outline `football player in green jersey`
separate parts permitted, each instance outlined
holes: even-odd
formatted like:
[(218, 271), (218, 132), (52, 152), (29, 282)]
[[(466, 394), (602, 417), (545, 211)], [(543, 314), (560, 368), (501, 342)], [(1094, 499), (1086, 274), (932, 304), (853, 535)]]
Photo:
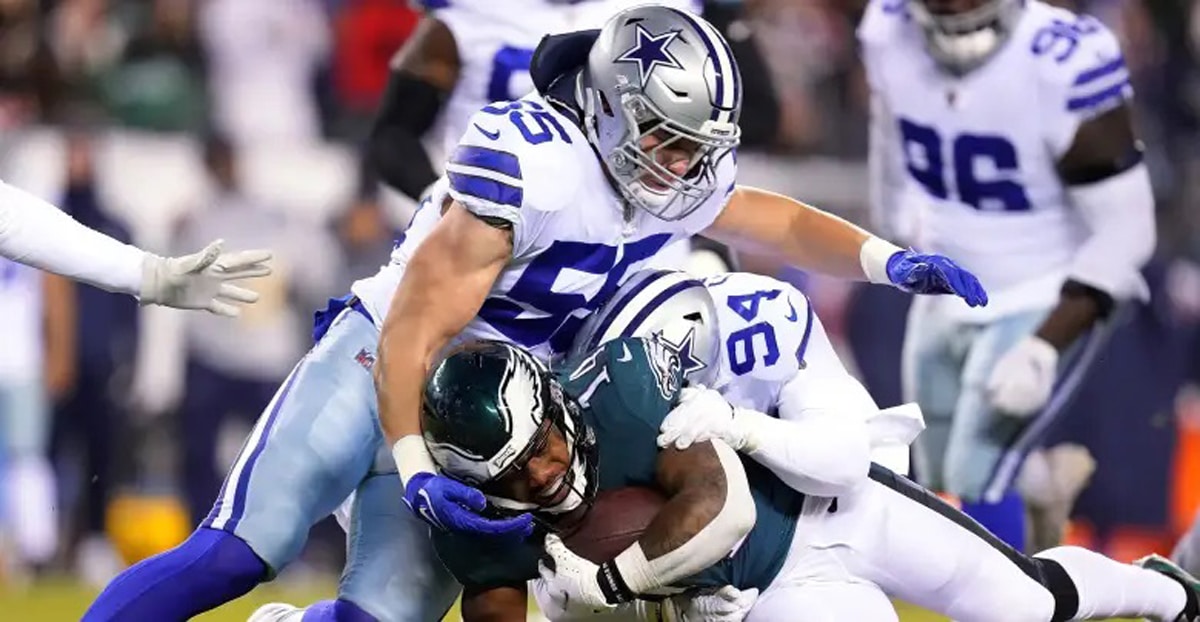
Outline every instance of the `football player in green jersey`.
[[(848, 619), (897, 620), (887, 597), (899, 597), (961, 620), (1036, 621), (1142, 616), (1164, 621), (1195, 620), (1200, 614), (1195, 580), (1165, 562), (1151, 561), (1146, 568), (1121, 564), (1077, 547), (1060, 547), (1034, 557), (1021, 555), (920, 487), (876, 464), (859, 487), (835, 499), (802, 495), (754, 460), (736, 455), (720, 434), (701, 434), (692, 444), (657, 446), (664, 420), (673, 413), (708, 419), (714, 431), (735, 412), (717, 392), (699, 387), (683, 390), (680, 358), (668, 341), (652, 338), (622, 338), (609, 342), (554, 374), (524, 350), (501, 342), (472, 342), (455, 349), (435, 367), (424, 388), (423, 423), (426, 444), (443, 473), (483, 490), (496, 514), (532, 512), (539, 529), (526, 541), (485, 539), (442, 532), (433, 534), (438, 555), (465, 588), (462, 611), (465, 621), (525, 619), (528, 581), (536, 579), (554, 607), (551, 619), (573, 619), (630, 608), (648, 616), (663, 612), (631, 605), (641, 596), (715, 587), (741, 596), (762, 595), (717, 619), (759, 621)], [(560, 540), (588, 509), (598, 490), (654, 485), (668, 500), (637, 542), (611, 560), (597, 564), (573, 554)], [(681, 609), (673, 599), (666, 601), (676, 619), (714, 619), (710, 613)]]

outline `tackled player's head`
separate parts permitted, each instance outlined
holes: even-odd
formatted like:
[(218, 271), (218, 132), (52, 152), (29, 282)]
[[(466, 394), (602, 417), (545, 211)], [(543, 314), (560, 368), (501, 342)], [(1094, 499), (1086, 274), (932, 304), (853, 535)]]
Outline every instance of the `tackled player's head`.
[(671, 8), (648, 5), (622, 11), (606, 23), (593, 46), (579, 84), (578, 98), (583, 108), (585, 131), (624, 200), (665, 220), (679, 220), (696, 210), (717, 189), (716, 166), (737, 147), (740, 135), (738, 123), (742, 101), (741, 75), (726, 41), (714, 27), (695, 15)]
[(980, 66), (1000, 49), (1014, 30), (1024, 8), (1025, 0), (908, 0), (909, 13), (922, 29), (931, 56), (941, 65), (953, 73), (964, 74)]
[(596, 462), (594, 435), (582, 420), (578, 403), (563, 391), (561, 384), (542, 363), (521, 348), (499, 341), (473, 341), (455, 349), (434, 368), (424, 387), (422, 422), (425, 443), (443, 474), (478, 488), (488, 497), (491, 506), (503, 512), (532, 512), (545, 523), (554, 523), (557, 517), (585, 506), (594, 498)]

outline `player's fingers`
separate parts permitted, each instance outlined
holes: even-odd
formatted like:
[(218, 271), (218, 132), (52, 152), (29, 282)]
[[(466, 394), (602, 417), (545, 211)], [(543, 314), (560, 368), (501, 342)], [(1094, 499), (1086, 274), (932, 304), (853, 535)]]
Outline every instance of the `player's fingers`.
[(676, 437), (674, 442), (676, 449), (683, 450), (688, 448), (695, 442), (697, 437), (699, 434), (699, 430), (690, 427), (681, 429), (680, 433)]
[(183, 258), (183, 262), (179, 265), (179, 269), (186, 274), (192, 274), (200, 272), (212, 264), (219, 258), (224, 240), (219, 239), (210, 243), (203, 249), (196, 253)]
[(258, 264), (258, 265), (249, 266), (232, 270), (224, 270), (219, 273), (223, 280), (229, 281), (255, 278), (259, 278), (270, 275), (273, 272), (270, 266)]
[(486, 507), (486, 498), (482, 492), (475, 488), (462, 483), (456, 480), (445, 478), (446, 483), (444, 495), (447, 499), (476, 512), (481, 511)]
[(272, 257), (272, 252), (265, 250), (248, 250), (222, 254), (216, 262), (218, 267), (227, 272), (235, 272), (252, 268), (265, 267), (265, 265)]
[(555, 577), (556, 572), (546, 564), (544, 560), (538, 560), (538, 567), (539, 577), (544, 581), (550, 583)]
[(240, 310), (235, 306), (215, 299), (210, 301), (206, 309), (210, 312), (219, 315), (232, 318), (237, 318), (240, 314)]
[(259, 294), (254, 291), (223, 282), (218, 289), (217, 298), (226, 301), (244, 303), (255, 303), (259, 298)]

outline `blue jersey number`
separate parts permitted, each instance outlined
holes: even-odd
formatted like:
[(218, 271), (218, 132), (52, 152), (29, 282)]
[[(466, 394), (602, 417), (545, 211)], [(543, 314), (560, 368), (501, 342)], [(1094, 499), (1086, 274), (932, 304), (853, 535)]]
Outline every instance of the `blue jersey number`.
[(1031, 44), (1031, 52), (1038, 56), (1051, 55), (1057, 63), (1065, 62), (1074, 53), (1083, 37), (1101, 31), (1101, 23), (1091, 16), (1081, 15), (1073, 22), (1067, 22), (1056, 19), (1036, 33)]
[[(557, 119), (539, 103), (532, 101), (523, 101), (519, 100), (510, 102), (485, 106), (481, 111), (498, 116), (507, 116), (510, 121), (519, 131), (528, 143), (535, 145), (553, 140), (555, 133), (563, 142), (572, 143), (571, 139)], [(530, 121), (535, 124), (537, 128), (530, 127)]]
[(899, 126), (907, 169), (912, 178), (923, 186), (931, 195), (940, 199), (953, 199), (946, 175), (948, 163), (953, 177), (958, 200), (977, 209), (996, 206), (1006, 211), (1026, 211), (1032, 207), (1024, 187), (1013, 179), (980, 179), (977, 170), (994, 170), (997, 176), (1016, 173), (1019, 169), (1017, 151), (1013, 144), (1002, 136), (964, 133), (954, 137), (950, 144), (950, 163), (946, 162), (943, 153), (943, 139), (935, 129), (906, 119), (899, 119)]
[[(731, 370), (739, 376), (748, 373), (754, 369), (759, 360), (755, 350), (756, 338), (762, 343), (764, 350), (761, 360), (765, 366), (772, 366), (779, 360), (780, 352), (774, 329), (768, 321), (762, 321), (730, 333), (726, 346)], [(728, 296), (726, 302), (728, 307), (748, 322), (753, 321), (758, 315), (760, 303), (764, 300), (773, 300), (781, 294), (781, 289), (755, 291), (750, 294)]]
[(510, 46), (503, 46), (493, 57), (491, 74), (487, 89), (487, 96), (489, 101), (501, 101), (517, 99), (521, 94), (512, 92), (511, 83), (512, 76), (519, 72), (528, 72), (534, 51), (530, 49), (519, 48)]
[[(663, 232), (625, 245), (621, 254), (615, 246), (558, 240), (534, 258), (504, 297), (488, 297), (478, 315), (515, 343), (528, 347), (549, 343), (555, 353), (568, 350), (583, 321), (575, 312), (581, 310), (593, 311), (610, 298), (631, 266), (652, 256), (668, 242), (670, 235)], [(554, 285), (564, 273), (579, 272), (596, 275), (606, 275), (604, 283), (596, 294), (590, 298), (583, 294), (555, 291)]]

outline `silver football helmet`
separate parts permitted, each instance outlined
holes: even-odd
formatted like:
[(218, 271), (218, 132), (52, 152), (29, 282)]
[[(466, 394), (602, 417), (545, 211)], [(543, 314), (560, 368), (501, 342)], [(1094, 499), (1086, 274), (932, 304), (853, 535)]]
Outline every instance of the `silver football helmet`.
[[(577, 96), (583, 110), (585, 131), (627, 204), (646, 210), (664, 220), (679, 220), (694, 212), (717, 188), (716, 167), (738, 145), (740, 134), (738, 122), (742, 101), (741, 75), (727, 42), (714, 27), (692, 13), (650, 4), (621, 11), (604, 25), (592, 49), (577, 88)], [(675, 150), (688, 154), (686, 173), (676, 175), (661, 161)]]
[(718, 380), (720, 363), (719, 336), (715, 303), (703, 282), (686, 273), (666, 270), (645, 270), (632, 275), (600, 309), (591, 315), (577, 334), (570, 355), (574, 360), (606, 342), (623, 337), (657, 337), (678, 353), (685, 383), (712, 386)]
[(1014, 30), (1024, 11), (1025, 0), (908, 0), (909, 13), (922, 30), (931, 56), (942, 66), (953, 73), (962, 75), (980, 66), (1000, 49)]

